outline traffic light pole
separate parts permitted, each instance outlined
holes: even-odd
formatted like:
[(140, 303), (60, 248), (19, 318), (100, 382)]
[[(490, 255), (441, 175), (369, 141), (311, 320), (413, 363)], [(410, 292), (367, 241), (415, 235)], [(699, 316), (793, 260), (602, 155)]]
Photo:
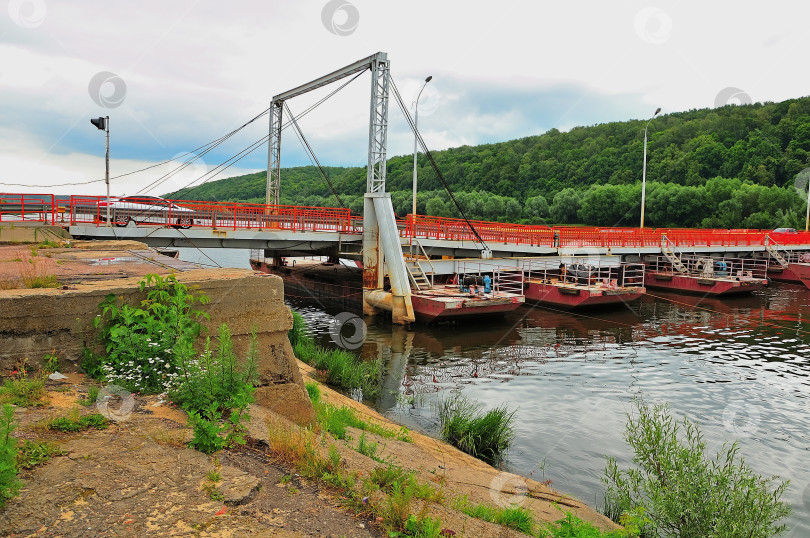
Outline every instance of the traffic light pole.
[(106, 193), (106, 218), (107, 226), (111, 228), (110, 203), (110, 176), (109, 157), (110, 153), (109, 148), (109, 116), (107, 116), (105, 121), (106, 141), (105, 173)]

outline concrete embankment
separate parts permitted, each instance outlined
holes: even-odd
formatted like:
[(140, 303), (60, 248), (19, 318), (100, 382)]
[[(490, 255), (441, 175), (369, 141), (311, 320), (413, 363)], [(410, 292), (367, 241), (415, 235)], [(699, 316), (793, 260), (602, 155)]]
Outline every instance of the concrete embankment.
[(297, 422), (313, 420), (312, 411), (287, 336), (292, 320), (289, 310), (283, 303), (283, 283), (279, 277), (238, 269), (200, 269), (196, 266), (166, 257), (139, 242), (80, 242), (69, 248), (37, 248), (31, 245), (15, 245), (0, 247), (0, 278), (10, 279), (33, 266), (35, 271), (57, 276), (61, 285), (57, 288), (19, 289), (0, 290), (0, 371), (12, 371), (20, 359), (26, 358), (36, 364), (47, 354), (55, 351), (63, 371), (76, 371), (85, 346), (99, 351), (92, 320), (100, 313), (98, 306), (110, 293), (130, 305), (138, 305), (146, 297), (138, 285), (144, 274), (176, 274), (179, 281), (206, 294), (211, 302), (199, 307), (210, 316), (203, 324), (210, 334), (216, 334), (217, 327), (224, 323), (230, 328), (236, 352), (242, 355), (248, 347), (251, 333), (255, 329), (259, 348), (259, 386), (256, 393), (257, 402)]

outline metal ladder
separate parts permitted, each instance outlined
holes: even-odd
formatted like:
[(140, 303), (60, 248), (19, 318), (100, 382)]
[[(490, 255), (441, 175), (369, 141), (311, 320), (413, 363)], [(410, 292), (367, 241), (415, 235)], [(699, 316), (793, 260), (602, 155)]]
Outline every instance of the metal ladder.
[(684, 274), (688, 273), (688, 269), (682, 262), (680, 259), (670, 247), (666, 245), (662, 245), (662, 252), (669, 262), (671, 263), (673, 268), (679, 272)]
[(421, 243), (415, 241), (425, 258), (431, 266), (431, 278), (430, 280), (422, 268), (418, 258), (412, 258), (406, 259), (406, 266), (411, 282), (417, 291), (421, 291), (433, 288), (432, 277), (435, 272), (435, 270)]
[(777, 248), (773, 245), (769, 243), (765, 243), (765, 247), (770, 256), (776, 260), (783, 268), (788, 268), (789, 264), (785, 258), (779, 253)]

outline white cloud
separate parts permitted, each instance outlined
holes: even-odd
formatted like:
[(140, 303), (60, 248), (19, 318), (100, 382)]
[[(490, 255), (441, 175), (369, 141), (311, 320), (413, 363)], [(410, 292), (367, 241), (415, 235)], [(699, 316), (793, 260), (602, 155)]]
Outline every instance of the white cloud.
[[(221, 3), (210, 0), (126, 4), (89, 0), (79, 4), (43, 0), (47, 8), (40, 25), (25, 29), (0, 12), (0, 106), (2, 178), (21, 175), (36, 183), (45, 176), (67, 181), (76, 176), (87, 177), (98, 171), (99, 137), (86, 122), (91, 116), (111, 115), (115, 161), (121, 164), (158, 162), (217, 138), (267, 107), (272, 96), (380, 50), (388, 52), (394, 76), (409, 107), (428, 75), (435, 76), (420, 100), (420, 128), (433, 149), (507, 139), (541, 133), (547, 129), (645, 117), (659, 105), (667, 112), (713, 106), (716, 95), (726, 87), (742, 88), (754, 101), (781, 100), (807, 94), (801, 66), (806, 64), (808, 4), (793, 5), (787, 17), (783, 8), (749, 1), (736, 3), (733, 10), (722, 4), (581, 2), (577, 3), (452, 1), (415, 0), (407, 4), (353, 0), (360, 18), (355, 31), (343, 37), (329, 31), (320, 20), (326, 1)], [(354, 165), (366, 162), (369, 83), (367, 73), (300, 122), (323, 164)], [(111, 110), (97, 106), (88, 95), (89, 80), (101, 70), (117, 74), (128, 87), (122, 106)], [(204, 157), (208, 165), (216, 165), (267, 133), (267, 118), (262, 118), (237, 140)], [(412, 139), (392, 99), (389, 156), (412, 152)], [(308, 164), (291, 130), (283, 135), (283, 165)], [(297, 115), (335, 86), (289, 102)], [(263, 168), (267, 150), (261, 149), (239, 164), (248, 169)], [(654, 15), (640, 33), (637, 20), (648, 12)]]

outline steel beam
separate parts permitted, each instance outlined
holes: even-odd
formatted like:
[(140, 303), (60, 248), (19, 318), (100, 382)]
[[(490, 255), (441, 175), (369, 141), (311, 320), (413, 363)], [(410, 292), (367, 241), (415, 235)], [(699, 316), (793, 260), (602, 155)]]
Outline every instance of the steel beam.
[(371, 89), (367, 181), (367, 193), (380, 193), (385, 192), (386, 182), (386, 163), (388, 120), (389, 84), (390, 64), (385, 53), (377, 53), (371, 63)]
[(274, 98), (271, 104), (270, 111), (270, 120), (268, 150), (268, 163), (266, 197), (266, 205), (279, 205), (280, 193), (280, 155), (282, 122), (283, 100), (278, 101)]
[(387, 53), (379, 52), (375, 54), (363, 59), (309, 82), (277, 95), (273, 97), (273, 101), (283, 101), (298, 96), (351, 75), (365, 70), (372, 66), (373, 62), (381, 59), (385, 60)]

